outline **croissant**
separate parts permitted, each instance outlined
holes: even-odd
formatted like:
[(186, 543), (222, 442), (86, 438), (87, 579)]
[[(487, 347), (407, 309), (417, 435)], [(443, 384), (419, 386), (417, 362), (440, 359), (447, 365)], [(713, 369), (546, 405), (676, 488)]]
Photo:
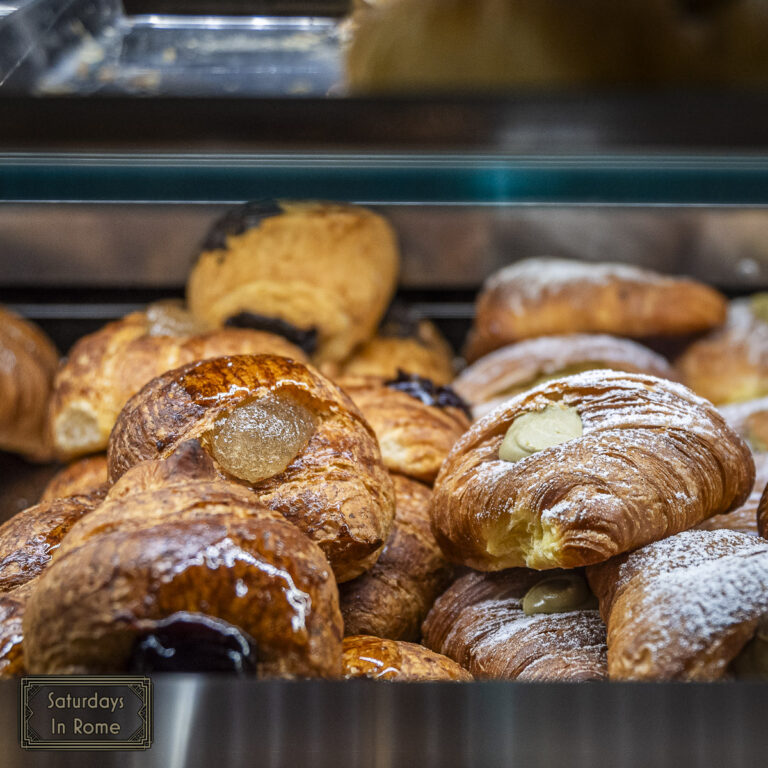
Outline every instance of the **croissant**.
[(768, 539), (768, 485), (765, 486), (758, 502), (757, 513), (757, 529), (759, 536)]
[(768, 397), (764, 397), (727, 405), (722, 405), (718, 408), (726, 420), (750, 445), (754, 451), (761, 452), (768, 451)]
[(96, 456), (87, 457), (73, 462), (55, 474), (47, 484), (40, 498), (41, 502), (77, 495), (88, 494), (108, 484), (108, 472), (106, 454), (101, 454)]
[(47, 411), (53, 377), (58, 365), (58, 354), (54, 346), (41, 330), (28, 321), (5, 309), (0, 308), (0, 450), (20, 453), (35, 460), (46, 460), (51, 453), (47, 437)]
[(115, 672), (130, 669), (164, 671), (164, 658), (171, 656), (174, 669), (219, 669), (240, 659), (234, 669), (270, 676), (331, 676), (340, 674), (342, 625), (335, 580), (321, 549), (279, 514), (264, 508), (249, 489), (220, 479), (212, 461), (196, 441), (189, 441), (165, 461), (137, 464), (114, 485), (103, 504), (71, 529), (28, 600), (23, 620), (25, 660), (31, 673)]
[(322, 548), (331, 563), (338, 582), (352, 579), (372, 566), (389, 534), (394, 514), (394, 494), (391, 479), (384, 468), (374, 434), (348, 397), (336, 386), (309, 367), (283, 357), (265, 355), (227, 357), (190, 364), (160, 376), (144, 387), (124, 408), (111, 435), (108, 453), (110, 479), (115, 482), (127, 469), (140, 461), (167, 457), (184, 441), (198, 437), (215, 461), (220, 476), (246, 483), (264, 505), (285, 515)]
[(476, 418), (482, 417), (506, 400), (550, 380), (594, 369), (606, 369), (647, 374), (673, 380), (677, 378), (670, 364), (660, 355), (630, 340), (597, 334), (569, 334), (561, 336), (546, 336), (523, 341), (499, 349), (479, 359), (459, 374), (452, 386), (459, 395), (473, 405), (473, 413)]
[(422, 622), (435, 599), (447, 587), (453, 570), (442, 554), (431, 532), (428, 510), (431, 492), (427, 486), (400, 475), (393, 475), (396, 504), (395, 518), (391, 534), (379, 558), (370, 570), (353, 580), (340, 585), (340, 604), (346, 635), (370, 635), (395, 640), (418, 641)]
[(9, 592), (0, 592), (0, 679), (23, 675), (27, 671), (24, 664), (22, 619), (27, 600), (35, 585), (34, 579)]
[(615, 555), (691, 527), (713, 515), (733, 510), (745, 502), (754, 482), (754, 464), (749, 449), (712, 406), (681, 385), (648, 376), (607, 371), (593, 371), (550, 382), (508, 401), (478, 422), (454, 445), (435, 482), (431, 513), (433, 530), (443, 551), (453, 561), (481, 570), (495, 570), (524, 565), (535, 569), (572, 568), (602, 561)]
[(51, 406), (52, 439), (59, 458), (66, 460), (105, 449), (112, 428), (122, 407), (146, 383), (162, 373), (193, 361), (230, 354), (253, 354), (266, 353), (284, 355), (300, 361), (305, 359), (302, 351), (279, 336), (257, 331), (238, 329), (203, 331), (201, 325), (173, 303), (161, 303), (150, 306), (146, 312), (133, 313), (79, 340), (72, 349), (66, 362), (56, 375)]
[(436, 681), (472, 681), (472, 675), (450, 659), (414, 643), (357, 635), (343, 638), (343, 673), (345, 678), (366, 678), (382, 681), (413, 682)]
[(605, 629), (595, 605), (589, 603), (591, 595), (582, 577), (571, 572), (555, 571), (544, 574), (526, 569), (512, 569), (493, 574), (469, 573), (457, 580), (435, 603), (423, 625), (424, 642), (426, 646), (453, 659), (477, 678), (547, 681), (561, 680), (568, 681), (599, 679), (607, 677)]
[(314, 202), (284, 202), (276, 203), (250, 203), (231, 212), (215, 224), (188, 279), (187, 296), (191, 311), (215, 327), (230, 322), (286, 333), (289, 337), (312, 345), (316, 363), (341, 362), (360, 344), (372, 337), (394, 291), (399, 259), (395, 234), (385, 219), (362, 207)]
[(657, 336), (679, 336), (708, 330), (721, 324), (725, 319), (726, 299), (710, 287), (689, 279), (665, 276), (626, 264), (598, 264), (560, 259), (536, 258), (513, 263), (487, 278), (476, 304), (476, 316), (465, 353), (468, 360), (472, 361), (504, 345), (532, 337), (570, 333), (604, 333), (635, 338)]
[(371, 377), (355, 377), (343, 378), (338, 382), (355, 403), (376, 434), (380, 446), (384, 464), (390, 471), (402, 474), (427, 483), (433, 482), (443, 461), (456, 441), (469, 428), (468, 407), (449, 387), (437, 387), (431, 382), (418, 376), (401, 373), (396, 380), (385, 381)]
[(713, 680), (726, 676), (732, 663), (739, 665), (739, 656), (752, 640), (762, 617), (768, 612), (768, 541), (731, 531), (686, 531), (587, 569), (590, 585), (600, 601), (600, 611), (607, 625), (608, 671), (611, 679), (664, 680)]

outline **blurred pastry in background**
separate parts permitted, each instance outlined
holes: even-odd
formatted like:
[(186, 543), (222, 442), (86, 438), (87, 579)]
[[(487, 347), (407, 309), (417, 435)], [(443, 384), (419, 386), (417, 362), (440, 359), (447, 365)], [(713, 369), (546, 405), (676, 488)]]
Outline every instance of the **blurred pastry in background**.
[(754, 452), (768, 451), (768, 396), (751, 400), (719, 406), (720, 411), (728, 423), (749, 443)]
[(384, 218), (363, 207), (317, 202), (250, 203), (230, 212), (214, 225), (188, 278), (187, 297), (191, 312), (211, 326), (231, 325), (279, 333), (304, 349), (317, 364), (342, 362), (359, 345), (372, 338), (394, 292), (399, 266), (399, 254), (395, 233)]
[(559, 336), (545, 336), (512, 344), (485, 355), (463, 370), (452, 383), (452, 387), (471, 405), (475, 418), (481, 417), (506, 400), (550, 380), (594, 369), (606, 369), (647, 374), (675, 381), (677, 375), (671, 365), (661, 356), (641, 345), (630, 340), (599, 334), (570, 334)]
[(43, 461), (49, 459), (51, 453), (47, 430), (48, 403), (54, 375), (59, 363), (59, 355), (54, 345), (38, 327), (9, 310), (0, 307), (0, 450), (22, 454), (29, 459)]
[(41, 502), (77, 495), (87, 494), (95, 491), (108, 483), (107, 459), (105, 453), (95, 456), (87, 457), (73, 462), (56, 473), (47, 484), (40, 498)]

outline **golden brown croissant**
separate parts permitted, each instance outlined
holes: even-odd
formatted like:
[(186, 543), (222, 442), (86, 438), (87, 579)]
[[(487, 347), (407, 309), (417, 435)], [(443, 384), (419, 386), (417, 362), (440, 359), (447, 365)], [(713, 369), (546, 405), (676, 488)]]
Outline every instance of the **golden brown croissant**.
[(231, 322), (284, 333), (297, 340), (316, 341), (315, 360), (319, 363), (343, 361), (359, 343), (367, 341), (374, 333), (394, 291), (399, 262), (395, 233), (385, 219), (362, 207), (314, 202), (281, 202), (275, 203), (251, 203), (228, 213), (212, 230), (187, 283), (187, 296), (192, 313), (215, 326)]
[(343, 673), (345, 678), (366, 678), (382, 681), (413, 682), (434, 681), (472, 681), (472, 675), (450, 659), (427, 649), (423, 646), (408, 642), (389, 640), (370, 636), (357, 635), (343, 638)]
[(660, 355), (630, 340), (599, 334), (569, 334), (560, 336), (545, 336), (506, 346), (482, 357), (459, 374), (452, 386), (460, 396), (472, 404), (475, 418), (481, 417), (506, 400), (549, 380), (595, 369), (606, 369), (647, 374), (673, 380), (677, 377), (671, 365)]
[(483, 571), (526, 565), (538, 569), (577, 567), (596, 562), (691, 527), (713, 515), (724, 513), (743, 504), (754, 484), (754, 464), (749, 449), (712, 406), (681, 385), (648, 376), (607, 371), (593, 371), (547, 383), (507, 402), (475, 424), (458, 442), (446, 460), (435, 483), (431, 515), (436, 538), (449, 559)]
[(758, 535), (768, 540), (768, 484), (764, 488), (759, 500), (757, 510), (757, 527)]
[(714, 289), (689, 279), (665, 276), (626, 264), (599, 264), (559, 259), (538, 258), (519, 261), (488, 277), (477, 300), (475, 321), (466, 350), (467, 359), (472, 361), (504, 345), (532, 337), (570, 333), (603, 333), (636, 338), (654, 336), (680, 336), (710, 329), (721, 324), (725, 319), (726, 299)]
[(726, 420), (750, 445), (754, 451), (761, 452), (768, 451), (768, 397), (755, 399), (727, 405), (722, 405), (718, 408)]
[(401, 372), (397, 379), (386, 381), (372, 377), (352, 377), (340, 379), (340, 385), (353, 400), (375, 432), (380, 446), (384, 464), (390, 471), (403, 474), (428, 483), (433, 482), (443, 461), (457, 440), (469, 427), (468, 409), (465, 403), (448, 387), (437, 387), (428, 380)]
[(768, 611), (768, 541), (731, 531), (687, 531), (587, 569), (590, 585), (599, 599), (601, 613), (607, 624), (608, 662), (609, 676), (613, 679), (661, 680), (711, 680), (721, 678), (753, 637), (761, 619)]
[(47, 410), (53, 378), (58, 364), (58, 354), (54, 346), (41, 330), (28, 321), (5, 309), (0, 308), (0, 450), (15, 452), (37, 460), (45, 460), (51, 455), (47, 432)]
[(605, 636), (605, 628), (583, 578), (573, 572), (553, 571), (545, 574), (525, 569), (513, 569), (493, 574), (469, 573), (460, 578), (436, 601), (423, 626), (424, 642), (428, 647), (453, 659), (478, 678), (518, 679), (532, 681), (601, 679), (607, 676)]
[(214, 460), (222, 477), (235, 478), (251, 487), (264, 505), (285, 515), (321, 547), (332, 564), (338, 581), (350, 580), (371, 567), (388, 537), (394, 515), (394, 495), (391, 479), (384, 468), (373, 432), (348, 397), (339, 388), (312, 369), (284, 357), (242, 355), (194, 363), (164, 374), (146, 385), (124, 408), (111, 435), (108, 453), (110, 476), (113, 482), (138, 461), (166, 457), (188, 439), (199, 438)]
[(106, 453), (94, 456), (88, 457), (73, 462), (55, 474), (47, 484), (40, 498), (40, 502), (90, 493), (108, 484), (108, 471)]
[(340, 585), (340, 604), (346, 635), (371, 635), (394, 640), (419, 641), (421, 624), (433, 602), (449, 583), (453, 568), (445, 559), (431, 532), (428, 510), (431, 492), (427, 486), (400, 475), (393, 475), (396, 504), (395, 519), (391, 534), (378, 560), (369, 571), (355, 579)]
[(302, 351), (279, 336), (258, 331), (231, 328), (203, 332), (199, 323), (173, 303), (159, 303), (148, 308), (146, 312), (136, 312), (81, 339), (75, 344), (55, 380), (51, 409), (52, 439), (59, 458), (68, 459), (105, 449), (112, 428), (122, 407), (147, 382), (166, 371), (194, 361), (230, 354), (255, 354), (266, 353), (284, 355), (300, 361), (305, 359)]
[(28, 598), (34, 588), (34, 579), (8, 592), (0, 592), (0, 679), (25, 674), (27, 670), (24, 664), (22, 623), (24, 610)]
[(41, 575), (24, 611), (24, 656), (32, 673), (58, 673), (164, 669), (163, 657), (172, 657), (169, 668), (218, 669), (236, 660), (235, 668), (253, 669), (264, 675), (332, 676), (340, 674), (342, 625), (335, 579), (322, 551), (283, 516), (262, 506), (248, 488), (221, 480), (211, 460), (196, 441), (189, 441), (166, 461), (139, 464), (114, 485), (103, 504), (69, 531), (49, 568)]

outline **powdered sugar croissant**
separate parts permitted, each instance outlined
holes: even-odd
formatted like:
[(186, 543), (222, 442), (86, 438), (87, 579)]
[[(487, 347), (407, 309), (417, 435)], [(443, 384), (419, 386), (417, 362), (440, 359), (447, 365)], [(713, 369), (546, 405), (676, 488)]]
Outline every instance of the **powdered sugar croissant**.
[(454, 561), (484, 571), (524, 565), (537, 569), (580, 566), (597, 562), (696, 525), (704, 519), (742, 505), (753, 486), (755, 469), (749, 448), (727, 424), (713, 406), (680, 385), (645, 375), (597, 371), (553, 381), (507, 402), (475, 424), (452, 449), (436, 481), (431, 512), (433, 529), (444, 552)]

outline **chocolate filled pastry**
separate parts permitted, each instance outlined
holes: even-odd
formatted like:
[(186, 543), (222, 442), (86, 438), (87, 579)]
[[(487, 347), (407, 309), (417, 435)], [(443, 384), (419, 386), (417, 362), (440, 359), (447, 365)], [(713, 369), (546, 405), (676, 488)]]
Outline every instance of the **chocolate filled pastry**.
[(753, 676), (756, 661), (768, 669), (768, 638), (760, 637), (758, 630), (768, 611), (768, 541), (732, 531), (686, 531), (587, 569), (589, 582), (600, 602), (600, 611), (607, 625), (608, 671), (611, 679), (660, 680), (715, 680), (731, 674)]
[(527, 340), (501, 348), (481, 358), (461, 372), (452, 385), (459, 395), (472, 404), (474, 417), (479, 418), (506, 400), (550, 380), (590, 370), (605, 369), (648, 374), (662, 378), (674, 380), (678, 377), (672, 367), (662, 356), (630, 340), (598, 334), (569, 334), (561, 336), (548, 336)]
[(197, 441), (189, 441), (165, 461), (140, 463), (129, 471), (114, 485), (103, 504), (71, 529), (27, 602), (23, 620), (23, 649), (28, 669), (34, 673), (91, 673), (129, 671), (222, 671), (269, 676), (337, 676), (341, 671), (342, 626), (335, 580), (323, 552), (283, 516), (264, 507), (248, 488), (221, 479), (212, 461)]
[(716, 290), (690, 279), (663, 275), (626, 264), (592, 263), (561, 259), (533, 258), (514, 263), (491, 275), (486, 281), (476, 303), (476, 319), (465, 350), (467, 360), (472, 361), (502, 346), (531, 337), (572, 333), (602, 333), (635, 338), (665, 336), (682, 336), (708, 330), (725, 321), (726, 299)]
[(108, 453), (110, 478), (114, 483), (126, 470), (140, 461), (168, 457), (186, 440), (199, 439), (213, 459), (221, 476), (248, 485), (264, 505), (285, 515), (322, 548), (332, 565), (338, 582), (354, 578), (373, 565), (389, 535), (394, 515), (394, 493), (391, 479), (384, 468), (374, 433), (349, 398), (335, 385), (307, 366), (283, 357), (241, 355), (194, 363), (159, 376), (143, 388), (124, 408), (111, 435)]
[(436, 542), (430, 528), (429, 507), (431, 492), (427, 486), (400, 475), (393, 475), (396, 505), (395, 518), (391, 534), (378, 560), (369, 571), (355, 579), (340, 585), (340, 603), (346, 635), (372, 635), (393, 640), (418, 641), (422, 622), (434, 601), (450, 582), (453, 568), (446, 560)]
[(450, 659), (417, 644), (361, 635), (344, 637), (343, 646), (343, 674), (345, 678), (366, 678), (381, 681), (409, 682), (448, 681), (464, 682), (473, 680), (471, 674)]
[(722, 405), (718, 408), (726, 420), (749, 444), (755, 452), (768, 452), (768, 397), (756, 399), (727, 405)]
[(732, 301), (729, 306), (726, 325), (694, 343), (678, 359), (677, 366), (685, 383), (699, 394), (717, 404), (733, 403), (761, 398), (768, 395), (768, 293), (763, 293)]
[(52, 343), (39, 328), (14, 313), (0, 307), (0, 450), (19, 453), (33, 460), (46, 460), (51, 456), (47, 430), (47, 412), (53, 378), (59, 362), (58, 353)]
[(47, 484), (40, 498), (41, 502), (78, 495), (89, 494), (108, 484), (108, 471), (106, 454), (95, 455), (74, 461), (55, 474)]
[(443, 461), (457, 440), (470, 426), (468, 405), (448, 387), (439, 387), (429, 380), (402, 373), (395, 379), (386, 381), (375, 377), (344, 377), (338, 382), (355, 403), (374, 430), (379, 443), (384, 464), (389, 470), (431, 484), (434, 480)]
[(460, 578), (436, 601), (423, 626), (424, 643), (430, 648), (453, 659), (479, 679), (512, 679), (532, 681), (574, 681), (607, 678), (605, 628), (597, 609), (597, 603), (582, 574), (574, 571), (556, 571), (544, 574), (526, 569), (512, 569), (493, 574), (469, 573)]
[(203, 250), (188, 279), (187, 296), (192, 313), (214, 326), (230, 323), (281, 332), (298, 341), (303, 340), (316, 363), (342, 362), (357, 346), (372, 337), (394, 291), (400, 259), (393, 229), (382, 217), (363, 207), (315, 202), (250, 203), (231, 212), (214, 225), (203, 246)]
[(277, 354), (301, 361), (306, 359), (302, 351), (278, 335), (259, 331), (236, 329), (209, 330), (175, 302), (158, 302), (143, 312), (133, 313), (83, 338), (75, 344), (55, 380), (51, 409), (53, 443), (59, 458), (66, 460), (105, 449), (112, 428), (122, 407), (147, 382), (169, 370), (194, 361), (230, 354)]
[(450, 560), (487, 572), (521, 565), (540, 570), (559, 567), (570, 568), (595, 563), (691, 527), (714, 515), (724, 513), (743, 505), (753, 487), (755, 469), (750, 450), (712, 405), (678, 384), (649, 376), (600, 370), (552, 381), (510, 400), (476, 423), (457, 443), (446, 460), (435, 483), (431, 511), (433, 530), (442, 549)]

